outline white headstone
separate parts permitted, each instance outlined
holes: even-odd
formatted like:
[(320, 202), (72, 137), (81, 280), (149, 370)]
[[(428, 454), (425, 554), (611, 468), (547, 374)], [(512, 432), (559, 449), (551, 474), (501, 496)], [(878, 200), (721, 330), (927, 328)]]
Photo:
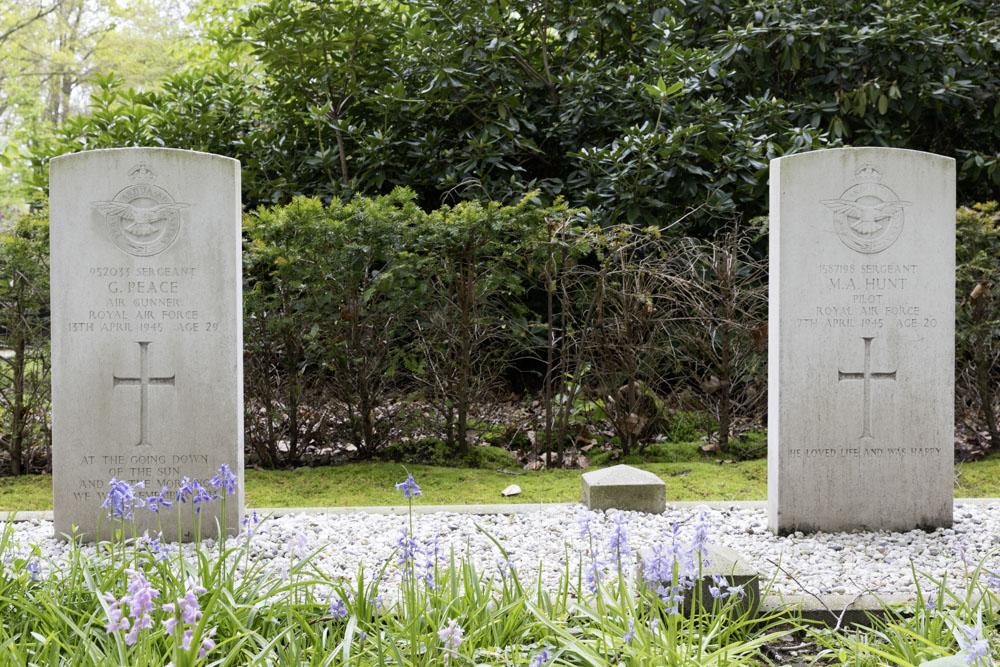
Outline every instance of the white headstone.
[[(230, 530), (238, 528), (243, 506), (242, 314), (240, 168), (237, 160), (214, 155), (173, 149), (126, 148), (90, 151), (53, 158), (50, 168), (53, 480), (56, 536), (76, 530), (94, 539), (110, 479), (144, 484), (138, 495), (159, 495), (165, 485), (172, 499), (186, 476), (205, 484), (224, 463), (237, 476), (237, 494), (227, 498), (224, 520), (217, 500), (200, 511), (203, 534), (215, 534), (216, 518)], [(161, 522), (165, 538), (176, 539), (178, 507), (162, 510)], [(141, 509), (135, 513), (138, 530), (157, 531), (155, 514)], [(190, 503), (180, 507), (184, 535), (191, 532)], [(104, 518), (102, 533), (106, 538), (109, 521)]]
[(797, 531), (904, 530), (951, 525), (953, 501), (953, 419), (955, 256), (955, 160), (917, 151), (880, 148), (853, 148), (810, 152), (771, 161), (768, 504), (770, 529), (781, 534)]

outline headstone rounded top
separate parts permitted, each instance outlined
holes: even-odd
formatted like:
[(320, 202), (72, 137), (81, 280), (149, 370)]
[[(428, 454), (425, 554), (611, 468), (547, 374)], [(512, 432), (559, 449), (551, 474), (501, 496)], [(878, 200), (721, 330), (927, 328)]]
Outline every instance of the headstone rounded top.
[(66, 161), (84, 159), (94, 156), (112, 156), (117, 153), (130, 158), (141, 152), (147, 152), (163, 157), (174, 157), (178, 158), (189, 157), (195, 157), (201, 160), (213, 160), (234, 162), (239, 166), (239, 161), (234, 158), (206, 152), (185, 149), (164, 147), (116, 147), (87, 150), (56, 156), (50, 159), (50, 164)]
[(881, 155), (890, 156), (917, 161), (940, 162), (955, 162), (954, 158), (933, 153), (909, 149), (878, 147), (846, 147), (842, 148), (822, 149), (792, 154), (772, 159), (770, 163), (785, 163), (812, 160), (823, 160), (828, 162), (832, 159), (839, 157), (847, 162), (857, 160), (864, 161), (874, 159)]
[(582, 474), (588, 485), (595, 486), (616, 485), (614, 486), (635, 485), (666, 484), (656, 474), (623, 464)]

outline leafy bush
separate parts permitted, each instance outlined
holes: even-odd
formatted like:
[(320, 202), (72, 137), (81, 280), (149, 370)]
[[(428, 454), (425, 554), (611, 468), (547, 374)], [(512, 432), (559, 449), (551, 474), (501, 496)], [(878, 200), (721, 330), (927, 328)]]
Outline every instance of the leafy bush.
[(995, 201), (960, 209), (957, 214), (956, 321), (956, 397), (960, 412), (971, 412), (988, 433), (991, 448), (1000, 448), (1000, 345), (1000, 209)]
[(20, 218), (0, 226), (0, 353), (0, 418), (0, 447), (10, 456), (10, 473), (16, 475), (27, 472), (31, 461), (38, 454), (43, 461), (48, 457), (51, 446), (49, 419), (50, 394), (48, 232), (47, 210)]
[(242, 41), (253, 52), (253, 66), (240, 70), (223, 60), (166, 78), (159, 93), (124, 92), (110, 76), (99, 80), (90, 115), (70, 119), (51, 140), (33, 146), (35, 186), (45, 187), (49, 157), (85, 147), (161, 145), (212, 151), (242, 160), (244, 199), (252, 205), (289, 202), (296, 195), (319, 196), (326, 201), (355, 192), (374, 197), (400, 185), (413, 188), (422, 207), (432, 209), (455, 196), (511, 202), (536, 189), (547, 202), (563, 195), (571, 207), (588, 206), (599, 223), (668, 227), (678, 234), (708, 238), (719, 224), (718, 212), (753, 216), (765, 213), (767, 161), (772, 157), (841, 144), (905, 147), (959, 156), (960, 202), (987, 198), (1000, 179), (999, 27), (995, 2), (819, 0), (606, 3), (602, 0), (497, 3), (474, 0), (330, 3), (320, 0), (267, 0), (253, 5), (228, 40)]

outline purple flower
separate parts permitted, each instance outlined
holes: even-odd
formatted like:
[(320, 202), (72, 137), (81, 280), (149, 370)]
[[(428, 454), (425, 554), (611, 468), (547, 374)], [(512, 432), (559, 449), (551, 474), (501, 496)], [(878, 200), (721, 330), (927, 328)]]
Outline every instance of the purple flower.
[(715, 599), (724, 599), (728, 596), (727, 592), (722, 591), (722, 588), (727, 585), (727, 580), (720, 574), (712, 575), (712, 580), (714, 585), (710, 585), (709, 588), (710, 595)]
[(543, 648), (541, 652), (535, 655), (533, 659), (531, 660), (530, 667), (542, 667), (547, 662), (549, 658), (549, 654), (547, 649)]
[(586, 510), (581, 510), (577, 516), (578, 536), (582, 539), (586, 538), (592, 540), (591, 525), (592, 514)]
[(217, 489), (224, 488), (227, 495), (231, 495), (235, 494), (236, 476), (232, 474), (228, 464), (222, 464), (214, 477), (208, 483)]
[(612, 556), (611, 564), (621, 565), (623, 557), (627, 557), (631, 555), (631, 550), (628, 543), (629, 539), (629, 535), (627, 530), (628, 520), (623, 512), (620, 511), (614, 514), (613, 521), (614, 525), (609, 536), (607, 547)]
[(396, 543), (399, 550), (397, 565), (403, 572), (404, 580), (413, 571), (415, 560), (419, 549), (416, 541), (408, 532), (406, 528), (402, 528), (401, 534)]
[[(205, 487), (201, 485), (197, 479), (192, 479), (189, 484), (189, 493), (191, 501), (194, 506), (196, 513), (200, 513), (201, 504), (213, 501), (221, 497), (217, 494), (211, 494)], [(180, 499), (184, 502), (184, 498)]]
[(106, 632), (109, 633), (121, 629), (128, 629), (130, 625), (130, 621), (125, 617), (121, 608), (121, 602), (111, 592), (106, 592), (102, 597), (109, 606), (107, 612), (109, 621), (106, 624)]
[(438, 637), (444, 644), (447, 650), (453, 651), (459, 647), (464, 641), (464, 632), (455, 619), (450, 619), (448, 625), (438, 631)]
[(439, 537), (435, 537), (434, 539), (429, 541), (423, 550), (423, 554), (425, 558), (423, 565), (425, 570), (423, 577), (425, 585), (430, 591), (439, 589), (435, 582), (434, 575), (439, 560), (444, 560), (439, 551)]
[(168, 558), (169, 554), (169, 546), (161, 544), (162, 536), (162, 532), (159, 532), (156, 538), (148, 542), (151, 553), (154, 555), (154, 562), (159, 563)]
[(623, 640), (625, 644), (630, 644), (634, 638), (635, 634), (634, 630), (635, 628), (635, 623), (633, 618), (629, 618), (629, 629), (623, 636)]
[(110, 489), (101, 507), (108, 508), (107, 517), (128, 520), (133, 518), (135, 508), (144, 506), (144, 501), (135, 496), (135, 489), (144, 488), (144, 481), (139, 481), (133, 486), (124, 481), (119, 481), (113, 477), (109, 483)]
[[(161, 611), (171, 615), (162, 622), (163, 626), (168, 634), (174, 635), (179, 621), (185, 624), (195, 624), (201, 619), (202, 613), (197, 596), (206, 592), (205, 588), (190, 579), (186, 586), (185, 594), (174, 602), (162, 604)], [(178, 620), (178, 612), (180, 617)]]
[(174, 504), (168, 498), (169, 491), (167, 487), (163, 486), (159, 495), (147, 499), (147, 507), (152, 513), (157, 513), (161, 507), (170, 507)]
[(241, 522), (242, 526), (246, 529), (246, 536), (248, 540), (254, 536), (256, 528), (260, 521), (256, 510), (254, 510), (251, 516), (244, 516)]
[[(108, 610), (109, 620), (105, 629), (109, 633), (119, 629), (129, 630), (125, 637), (125, 641), (128, 646), (137, 643), (140, 629), (150, 629), (153, 625), (150, 613), (154, 608), (153, 600), (159, 596), (159, 590), (153, 587), (139, 571), (128, 569), (124, 571), (129, 578), (126, 594), (119, 601), (109, 592), (105, 593), (103, 598), (110, 606)], [(135, 621), (131, 623), (124, 615), (123, 605), (129, 608), (128, 616)]]
[(29, 574), (32, 581), (38, 581), (40, 573), (40, 565), (38, 560), (35, 559), (28, 562), (26, 566), (26, 569)]
[(205, 658), (209, 652), (210, 652), (215, 648), (216, 644), (213, 638), (216, 634), (217, 628), (213, 626), (202, 639), (200, 648), (198, 654), (199, 658)]
[(303, 532), (299, 532), (296, 536), (294, 544), (292, 546), (292, 552), (297, 559), (304, 560), (309, 553), (309, 537)]
[(404, 482), (395, 484), (396, 490), (402, 490), (405, 499), (411, 499), (416, 496), (422, 496), (423, 494), (413, 478), (412, 474), (409, 474), (407, 478)]
[(956, 629), (955, 636), (960, 648), (965, 654), (965, 663), (970, 667), (985, 667), (989, 664), (990, 648), (988, 640), (983, 637), (981, 626), (964, 625), (956, 622)]
[(598, 563), (598, 552), (596, 548), (586, 550), (588, 560), (584, 569), (585, 579), (589, 590), (592, 594), (596, 592), (602, 579), (603, 575)]
[[(187, 477), (184, 477), (178, 490), (176, 493), (175, 501), (186, 503), (188, 497), (193, 496), (194, 492), (191, 479)], [(193, 480), (196, 485), (198, 480)]]
[(346, 618), (348, 615), (348, 611), (345, 603), (343, 599), (338, 597), (330, 604), (329, 611), (329, 615), (338, 618)]
[(159, 591), (151, 585), (141, 572), (129, 569), (125, 570), (129, 577), (128, 594), (126, 597), (131, 608), (130, 615), (133, 618), (140, 618), (143, 614), (147, 614), (153, 610), (153, 600), (159, 596)]

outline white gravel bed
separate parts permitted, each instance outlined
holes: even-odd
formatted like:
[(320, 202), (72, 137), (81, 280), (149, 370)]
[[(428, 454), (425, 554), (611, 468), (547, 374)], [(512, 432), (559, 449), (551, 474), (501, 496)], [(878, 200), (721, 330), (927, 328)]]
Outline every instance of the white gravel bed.
[[(673, 523), (680, 524), (680, 540), (690, 542), (700, 514), (708, 524), (708, 542), (731, 547), (767, 579), (775, 578), (772, 593), (795, 595), (806, 593), (852, 595), (862, 593), (916, 595), (911, 568), (939, 580), (946, 578), (952, 589), (964, 588), (965, 574), (985, 559), (987, 569), (1000, 575), (1000, 505), (958, 504), (955, 508), (955, 526), (928, 533), (918, 530), (902, 533), (875, 532), (795, 534), (784, 538), (769, 533), (765, 509), (695, 507), (669, 510), (661, 515), (624, 512), (632, 551), (669, 541)], [(505, 548), (523, 583), (533, 586), (540, 574), (542, 586), (554, 591), (567, 567), (576, 582), (576, 572), (591, 540), (580, 535), (581, 517), (588, 518), (593, 542), (605, 557), (616, 511), (592, 513), (581, 506), (558, 506), (550, 510), (507, 515), (475, 515), (447, 512), (413, 515), (413, 534), (422, 550), (436, 538), (438, 555), (445, 560), (453, 548), (458, 559), (469, 553), (482, 573), (499, 573), (503, 559), (498, 548), (479, 528), (487, 532)], [(252, 557), (264, 559), (275, 576), (287, 576), (287, 569), (306, 554), (318, 550), (311, 563), (331, 578), (355, 581), (359, 562), (364, 564), (367, 581), (389, 561), (382, 590), (395, 597), (401, 570), (396, 566), (398, 539), (410, 520), (408, 516), (360, 513), (349, 514), (297, 514), (263, 519), (250, 539)], [(65, 542), (54, 540), (51, 521), (34, 520), (13, 523), (13, 540), (4, 557), (30, 557), (33, 544), (40, 548), (43, 577), (52, 567), (60, 567), (68, 552)], [(936, 587), (925, 578), (920, 583), (925, 592)], [(214, 541), (203, 540), (203, 548), (215, 551)], [(418, 573), (428, 558), (417, 556)]]

